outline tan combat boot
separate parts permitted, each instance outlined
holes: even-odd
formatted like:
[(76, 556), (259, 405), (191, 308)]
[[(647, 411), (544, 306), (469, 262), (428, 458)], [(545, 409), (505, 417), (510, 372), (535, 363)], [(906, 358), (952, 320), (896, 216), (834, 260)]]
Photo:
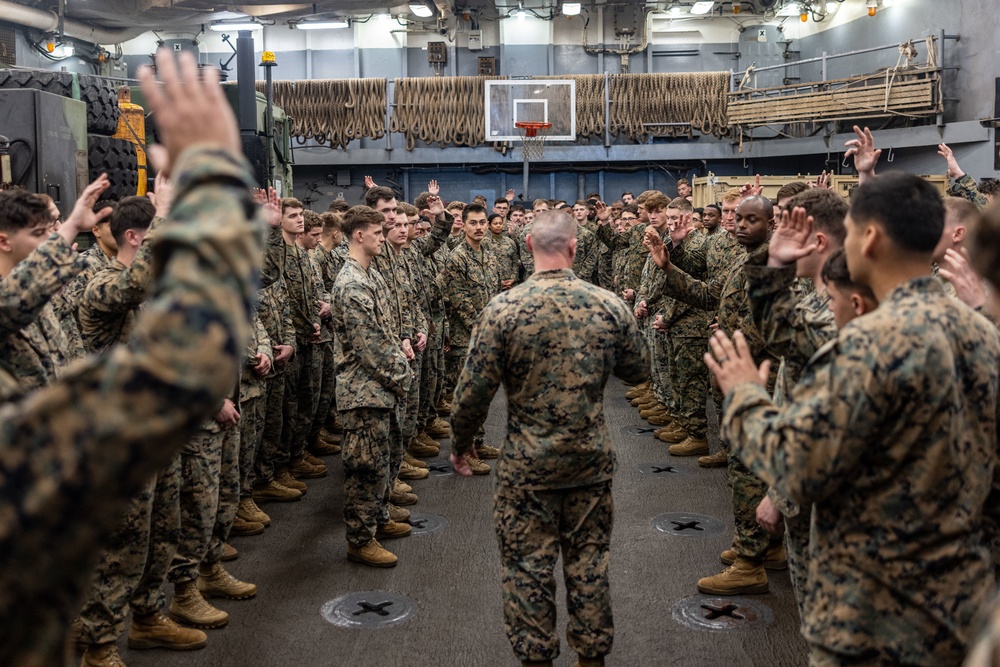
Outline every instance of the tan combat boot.
[(338, 445), (342, 442), (342, 434), (333, 432), (325, 427), (321, 427), (318, 438), (327, 444)]
[(640, 417), (644, 419), (657, 415), (669, 412), (669, 408), (661, 403), (657, 403), (654, 407), (644, 410), (640, 410)]
[(315, 457), (328, 456), (340, 453), (342, 448), (339, 444), (325, 440), (320, 437), (310, 446), (308, 451)]
[(466, 456), (466, 460), (472, 473), (475, 475), (485, 475), (489, 474), (491, 470), (490, 466), (477, 457)]
[(425, 445), (439, 449), (441, 448), (441, 443), (433, 438), (425, 432), (419, 432), (415, 437), (419, 442)]
[(199, 578), (196, 583), (204, 598), (223, 598), (237, 600), (249, 599), (257, 595), (257, 585), (241, 581), (232, 576), (220, 562), (210, 565), (203, 564), (199, 566)]
[(429, 477), (429, 470), (426, 468), (421, 468), (410, 465), (404, 459), (402, 462), (400, 467), (399, 478), (406, 480), (421, 480)]
[[(765, 569), (775, 571), (781, 571), (786, 570), (788, 566), (786, 553), (784, 544), (769, 547), (765, 557), (763, 565)], [(724, 551), (720, 555), (720, 559), (723, 564), (730, 565), (734, 563), (737, 557), (736, 551), (729, 549)]]
[(265, 526), (269, 526), (271, 522), (270, 517), (258, 507), (252, 498), (243, 498), (240, 502), (237, 515), (247, 521), (260, 523)]
[(410, 443), (407, 450), (412, 456), (420, 458), (428, 458), (436, 456), (440, 453), (440, 449), (426, 444), (415, 437)]
[(480, 459), (498, 459), (500, 452), (499, 448), (483, 444), (484, 445), (477, 445), (476, 448), (477, 457)]
[(698, 466), (706, 468), (711, 468), (726, 467), (728, 464), (728, 455), (723, 449), (718, 452), (707, 456), (703, 456), (698, 459)]
[(394, 491), (390, 493), (390, 502), (395, 505), (400, 506), (408, 506), (417, 504), (419, 500), (416, 494), (411, 492), (399, 493)]
[(174, 620), (197, 628), (210, 629), (223, 627), (228, 624), (229, 614), (216, 608), (206, 601), (194, 580), (176, 584), (174, 596), (169, 607), (169, 614)]
[(661, 404), (658, 399), (651, 395), (651, 396), (636, 406), (640, 412), (656, 407)]
[(262, 486), (255, 487), (253, 493), (253, 499), (257, 502), (287, 502), (300, 500), (303, 494), (299, 490), (288, 488), (273, 480)]
[(234, 519), (231, 528), (230, 533), (235, 536), (253, 536), (262, 534), (266, 527), (261, 523), (248, 521), (237, 515)]
[(698, 591), (704, 594), (725, 596), (734, 595), (767, 593), (769, 589), (767, 576), (762, 564), (756, 564), (745, 558), (737, 556), (733, 564), (721, 573), (716, 575), (700, 579), (697, 586)]
[(451, 437), (451, 429), (449, 423), (437, 416), (424, 430), (427, 435), (433, 438), (447, 438)]
[(651, 402), (656, 400), (654, 392), (651, 389), (644, 392), (635, 398), (631, 399), (631, 404), (635, 407)]
[(411, 493), (413, 490), (412, 486), (409, 485), (397, 478), (394, 482), (393, 485), (392, 491), (396, 493)]
[(289, 462), (287, 472), (296, 478), (312, 479), (325, 477), (328, 474), (325, 465), (318, 466), (308, 461), (303, 455)]
[(644, 394), (649, 388), (649, 384), (647, 381), (636, 386), (629, 390), (625, 393), (625, 397), (630, 400), (638, 397)]
[(404, 522), (410, 519), (411, 515), (410, 511), (389, 502), (388, 507), (388, 513), (390, 520), (397, 522)]
[(308, 488), (307, 484), (297, 479), (287, 470), (282, 470), (275, 473), (275, 481), (285, 487), (298, 491), (303, 495), (307, 494)]
[(424, 469), (428, 469), (428, 464), (421, 460), (413, 456), (409, 452), (405, 452), (403, 461), (408, 464), (414, 467)]
[(450, 401), (442, 399), (435, 408), (439, 416), (445, 417), (450, 416), (452, 410), (452, 406)]
[(646, 419), (650, 425), (665, 427), (669, 425), (674, 419), (669, 411), (662, 411), (651, 416)]
[(135, 650), (140, 650), (160, 648), (172, 650), (191, 650), (203, 648), (207, 643), (207, 635), (200, 630), (182, 627), (174, 621), (161, 613), (154, 613), (147, 615), (133, 615), (132, 621), (128, 636), (128, 648)]
[(411, 535), (412, 531), (412, 527), (408, 524), (394, 521), (390, 519), (386, 524), (381, 525), (377, 527), (376, 537), (384, 539), (392, 539), (405, 537)]
[(686, 439), (677, 444), (672, 445), (668, 447), (668, 451), (671, 455), (678, 456), (694, 456), (707, 455), (709, 452), (709, 446), (706, 438), (695, 438), (689, 435)]
[(223, 543), (223, 551), (222, 560), (226, 562), (236, 560), (239, 556), (239, 551), (227, 543)]
[(673, 422), (663, 430), (657, 437), (657, 439), (664, 443), (673, 444), (680, 443), (689, 437), (686, 431), (677, 422)]
[(117, 645), (114, 641), (105, 643), (90, 645), (85, 649), (81, 662), (81, 667), (126, 667), (118, 651)]
[(382, 547), (376, 539), (372, 539), (360, 548), (349, 543), (347, 549), (347, 557), (349, 561), (356, 562), (373, 567), (388, 568), (395, 567), (398, 561), (396, 556)]

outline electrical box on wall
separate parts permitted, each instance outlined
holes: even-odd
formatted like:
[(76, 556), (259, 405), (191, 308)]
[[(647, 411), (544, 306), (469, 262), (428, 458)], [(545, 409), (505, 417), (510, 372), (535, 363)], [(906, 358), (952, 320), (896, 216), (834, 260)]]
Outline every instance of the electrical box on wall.
[(478, 51), (483, 49), (482, 36), (482, 30), (470, 30), (468, 38), (468, 49), (471, 51)]
[(445, 64), (447, 61), (447, 51), (445, 42), (429, 42), (427, 46), (428, 58), (428, 62), (434, 64)]
[(494, 76), (498, 74), (496, 64), (496, 57), (478, 57), (478, 76)]

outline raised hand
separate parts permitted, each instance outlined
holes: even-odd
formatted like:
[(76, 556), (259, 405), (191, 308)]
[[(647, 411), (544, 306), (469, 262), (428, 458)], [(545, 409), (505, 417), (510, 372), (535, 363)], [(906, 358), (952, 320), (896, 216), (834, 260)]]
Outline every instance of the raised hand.
[[(433, 220), (444, 213), (444, 206), (442, 200), (435, 194), (431, 194), (431, 196), (427, 197), (427, 208), (421, 210), (420, 214)], [(431, 183), (436, 183), (435, 181), (431, 181)]]
[(832, 174), (828, 174), (828, 172), (824, 169), (820, 176), (817, 177), (816, 181), (810, 183), (809, 187), (813, 189), (829, 189), (830, 178)]
[(845, 146), (849, 147), (845, 153), (845, 157), (853, 157), (855, 170), (859, 173), (859, 183), (864, 183), (867, 179), (875, 176), (875, 168), (881, 154), (881, 149), (875, 149), (875, 143), (870, 129), (866, 127), (862, 130), (856, 124), (853, 128), (857, 138), (845, 142)]
[(768, 266), (777, 268), (793, 264), (816, 251), (818, 247), (816, 242), (809, 242), (813, 230), (814, 220), (811, 216), (807, 216), (806, 211), (803, 207), (796, 207), (790, 212), (786, 210), (782, 212), (780, 222), (771, 237), (768, 248)]
[(760, 195), (763, 191), (763, 186), (760, 185), (760, 175), (757, 174), (752, 185), (749, 181), (741, 187), (740, 192), (741, 198), (747, 198), (747, 197)]
[(950, 282), (954, 288), (957, 296), (961, 301), (973, 308), (979, 308), (985, 305), (987, 298), (982, 279), (972, 268), (968, 262), (968, 251), (963, 247), (958, 251), (948, 248), (943, 262), (939, 267), (939, 274)]
[(366, 189), (370, 189), (377, 186), (373, 179), (370, 175), (364, 175), (364, 184)]
[(260, 204), (264, 210), (268, 224), (272, 227), (278, 227), (281, 223), (281, 200), (274, 188), (263, 189), (259, 188), (253, 190), (253, 199)]
[(88, 185), (76, 201), (70, 214), (59, 228), (58, 232), (66, 242), (71, 244), (80, 232), (93, 228), (98, 222), (111, 213), (113, 209), (109, 206), (95, 213), (93, 208), (103, 192), (111, 185), (106, 174), (102, 174), (97, 179)]
[(604, 202), (597, 202), (594, 207), (597, 219), (602, 223), (607, 223), (611, 217), (611, 211)]
[(432, 195), (438, 195), (440, 191), (439, 183), (435, 180), (430, 180), (428, 184), (428, 192)]
[(682, 217), (681, 221), (677, 227), (671, 231), (671, 236), (672, 240), (675, 245), (680, 244), (694, 229), (692, 213), (684, 213)]
[(670, 257), (669, 252), (658, 233), (653, 227), (649, 227), (646, 232), (643, 244), (650, 252), (651, 256), (658, 267), (665, 271), (669, 271), (672, 267), (670, 263)]
[(155, 207), (155, 216), (162, 218), (167, 218), (172, 205), (174, 190), (172, 180), (167, 178), (163, 172), (158, 172), (154, 181), (154, 192), (147, 192), (147, 197), (151, 200)]
[(964, 171), (961, 169), (956, 159), (952, 150), (945, 144), (943, 143), (938, 145), (938, 154), (945, 158), (947, 162), (948, 176), (953, 180), (959, 180), (965, 175)]
[(515, 198), (515, 193), (514, 189), (508, 189), (505, 194), (505, 197), (508, 202), (512, 202)]
[(200, 71), (194, 57), (188, 52), (181, 53), (175, 62), (174, 54), (166, 49), (160, 48), (155, 56), (156, 68), (163, 85), (156, 83), (151, 67), (142, 67), (139, 73), (148, 112), (155, 113), (160, 145), (150, 146), (147, 152), (154, 167), (168, 175), (172, 166), (186, 149), (198, 145), (217, 146), (237, 158), (244, 152), (233, 110), (226, 99), (219, 81), (218, 71), (209, 67)]

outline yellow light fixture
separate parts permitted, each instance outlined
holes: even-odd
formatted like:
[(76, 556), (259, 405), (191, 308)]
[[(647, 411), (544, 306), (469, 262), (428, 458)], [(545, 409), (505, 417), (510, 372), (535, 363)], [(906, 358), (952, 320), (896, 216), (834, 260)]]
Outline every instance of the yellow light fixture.
[(867, 12), (870, 17), (874, 17), (876, 15), (878, 6), (878, 0), (867, 0), (866, 7), (867, 5)]
[(800, 21), (804, 23), (808, 21), (809, 16), (807, 12), (803, 11), (800, 15)]
[(732, 12), (735, 14), (740, 14), (742, 9), (740, 0), (734, 0), (732, 6)]
[(54, 53), (55, 49), (55, 43), (51, 40), (46, 42), (46, 50), (49, 54)]

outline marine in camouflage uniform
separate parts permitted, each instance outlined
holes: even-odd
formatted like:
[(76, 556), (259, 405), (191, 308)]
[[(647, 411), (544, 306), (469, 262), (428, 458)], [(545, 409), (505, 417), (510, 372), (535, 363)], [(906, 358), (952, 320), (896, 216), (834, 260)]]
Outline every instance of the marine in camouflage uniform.
[(929, 275), (902, 283), (883, 298), (877, 310), (848, 324), (807, 365), (788, 405), (775, 408), (765, 388), (747, 382), (734, 387), (726, 399), (722, 430), (735, 454), (780, 494), (804, 506), (815, 504), (804, 631), (814, 665), (897, 664), (958, 665), (972, 641), (972, 620), (994, 591), (994, 576), (984, 528), (997, 517), (996, 491), (998, 396), (996, 371), (1000, 358), (1000, 337), (986, 319), (948, 297)]
[(453, 450), (456, 455), (465, 455), (473, 446), (498, 386), (503, 382), (508, 403), (507, 437), (498, 460), (494, 520), (502, 561), (505, 630), (516, 656), (523, 661), (552, 661), (560, 652), (556, 630), (555, 565), (562, 554), (570, 618), (567, 633), (570, 647), (585, 659), (599, 659), (611, 652), (614, 633), (608, 573), (613, 512), (611, 482), (616, 462), (604, 416), (602, 398), (606, 381), (611, 372), (628, 382), (641, 383), (648, 376), (649, 358), (634, 318), (623, 301), (575, 276), (569, 268), (537, 272), (524, 283), (495, 298), (486, 307), (472, 335), (469, 354), (456, 389)]
[[(274, 354), (268, 334), (256, 311), (252, 318), (249, 338), (239, 385), (239, 441), (240, 501), (252, 498), (253, 487), (256, 481), (255, 470), (257, 456), (263, 437), (267, 402), (268, 377), (273, 370), (273, 360)], [(258, 355), (265, 355), (271, 363), (271, 370), (267, 376), (261, 376), (256, 370), (258, 363)]]
[[(578, 229), (577, 240), (577, 253), (574, 260), (573, 269), (576, 274), (590, 282), (596, 271), (600, 244), (595, 233), (590, 231), (587, 227), (581, 225)], [(518, 251), (521, 264), (524, 268), (526, 278), (534, 272), (534, 259), (527, 247), (527, 237), (531, 232), (534, 223), (528, 223), (520, 231), (517, 240)]]
[(54, 234), (17, 265), (11, 273), (0, 281), (0, 371), (4, 372), (9, 380), (0, 383), (0, 403), (53, 382), (72, 359), (71, 345), (59, 323), (50, 299), (57, 293), (63, 284), (84, 269), (85, 262), (60, 235)]
[(501, 281), (517, 280), (519, 274), (520, 264), (519, 253), (516, 241), (504, 234), (495, 234), (490, 230), (482, 241), (483, 247), (488, 248), (496, 255)]
[[(613, 228), (607, 224), (599, 225), (596, 233), (600, 242), (618, 255), (621, 268), (618, 277), (617, 293), (624, 295), (627, 290), (638, 291), (641, 283), (642, 272), (649, 254), (643, 243), (646, 229), (648, 225), (644, 223), (637, 223), (632, 227), (620, 233), (615, 232)], [(635, 302), (634, 294), (632, 300), (627, 300), (630, 304)]]
[[(779, 406), (785, 403), (802, 374), (802, 370), (817, 351), (838, 335), (827, 292), (801, 288), (796, 279), (795, 264), (779, 268), (767, 268), (767, 257), (755, 254), (745, 264), (749, 299), (754, 322), (764, 339), (764, 343), (770, 354), (781, 359), (774, 394), (775, 401)], [(808, 576), (811, 506), (802, 507), (780, 495), (776, 489), (770, 488), (767, 494), (784, 517), (786, 546), (789, 572), (801, 618), (806, 614), (804, 596), (808, 588)]]
[(950, 196), (958, 197), (969, 201), (981, 209), (985, 208), (989, 206), (989, 200), (980, 192), (976, 180), (967, 174), (963, 174), (960, 178), (955, 180), (951, 185), (947, 193)]
[[(653, 325), (656, 315), (663, 307), (666, 295), (663, 290), (665, 275), (656, 265), (647, 253), (635, 299), (636, 305), (645, 302), (648, 314), (645, 319), (643, 328), (649, 348), (652, 367), (650, 375), (654, 394), (659, 402), (673, 411), (675, 406), (669, 383), (670, 341), (667, 333), (655, 329)], [(660, 235), (665, 244), (670, 244), (670, 234), (668, 229), (664, 228)]]
[[(472, 329), (478, 317), (489, 301), (501, 291), (500, 276), (495, 255), (484, 247), (477, 251), (466, 240), (452, 252), (436, 279), (445, 299), (449, 327), (450, 349), (446, 354), (446, 391), (455, 386), (460, 371), (468, 353)], [(477, 445), (483, 445), (484, 432), (480, 432), (475, 440)]]
[(348, 257), (335, 282), (332, 303), (337, 374), (336, 401), (345, 429), (343, 442), (344, 484), (344, 517), (347, 541), (358, 548), (373, 540), (378, 526), (388, 523), (388, 501), (394, 476), (390, 474), (390, 460), (397, 455), (402, 457), (399, 417), (411, 380), (411, 371), (401, 346), (390, 316), (390, 306), (387, 301), (388, 287), (374, 266), (364, 267), (354, 258)]
[[(181, 525), (180, 495), (181, 477), (180, 455), (175, 454), (174, 458), (156, 474), (155, 479), (132, 498), (114, 538), (102, 553), (94, 572), (85, 603), (81, 611), (82, 641), (92, 646), (116, 641), (122, 633), (129, 605), (139, 617), (157, 613), (164, 607), (163, 587), (177, 548)], [(126, 267), (117, 257), (104, 269), (97, 272), (87, 285), (79, 306), (81, 333), (88, 349), (94, 352), (105, 352), (117, 344), (125, 343), (132, 334), (142, 304), (153, 285), (153, 249), (158, 244), (164, 222), (162, 218), (154, 218), (131, 264)]]
[[(731, 265), (723, 280), (719, 280), (717, 275), (707, 282), (697, 280), (676, 266), (664, 275), (663, 289), (664, 293), (684, 303), (706, 310), (716, 310), (720, 330), (731, 336), (737, 330), (742, 331), (755, 358), (767, 358), (773, 360), (769, 385), (772, 390), (779, 360), (766, 353), (764, 340), (755, 325), (749, 303), (746, 274), (742, 263), (736, 262)], [(767, 486), (747, 469), (741, 461), (730, 453), (728, 463), (735, 523), (733, 549), (738, 557), (745, 559), (756, 567), (761, 565), (770, 545), (780, 543), (780, 538), (772, 538), (756, 521), (756, 508), (767, 493)], [(767, 242), (747, 247), (748, 253), (767, 257)], [(761, 198), (757, 198), (761, 212), (771, 205)], [(754, 198), (740, 203), (741, 207), (751, 206)], [(769, 208), (765, 215), (772, 214)]]
[[(264, 424), (260, 447), (254, 464), (254, 486), (264, 486), (273, 481), (276, 469), (281, 459), (282, 434), (284, 429), (284, 403), (287, 372), (290, 362), (280, 364), (275, 362), (266, 380)], [(262, 274), (263, 289), (259, 290), (258, 316), (273, 347), (280, 345), (296, 346), (295, 328), (292, 322), (290, 305), (283, 277), (278, 273), (269, 274), (266, 270)]]
[(74, 364), (54, 383), (21, 400), (0, 407), (0, 447), (11, 453), (30, 448), (32, 456), (6, 456), (0, 463), (0, 478), (20, 480), (0, 496), (0, 557), (0, 664), (26, 666), (63, 664), (64, 639), (70, 616), (76, 612), (92, 571), (95, 545), (104, 544), (120, 522), (127, 499), (135, 495), (174, 455), (204, 415), (205, 405), (220, 399), (237, 368), (245, 338), (260, 245), (247, 220), (254, 208), (249, 193), (249, 164), (221, 151), (198, 147), (184, 152), (174, 166), (176, 196), (172, 215), (181, 222), (165, 224), (155, 248), (163, 274), (157, 278), (157, 299), (146, 308), (127, 346), (117, 346), (106, 355)]
[[(329, 318), (321, 319), (320, 336), (316, 344), (311, 371), (315, 389), (310, 406), (312, 418), (308, 425), (303, 431), (306, 438), (307, 447), (318, 445), (320, 431), (326, 424), (334, 398), (336, 373), (334, 359), (332, 325)], [(319, 301), (329, 304), (335, 279), (331, 266), (324, 261), (321, 256), (330, 254), (320, 244), (311, 250), (300, 248), (308, 261), (314, 276), (313, 280)]]
[(87, 285), (94, 275), (110, 265), (114, 257), (107, 255), (98, 243), (79, 255), (86, 263), (85, 268), (73, 278), (66, 282), (64, 288), (53, 297), (52, 305), (65, 333), (78, 348), (81, 356), (85, 349), (80, 331), (80, 326), (78, 308)]

